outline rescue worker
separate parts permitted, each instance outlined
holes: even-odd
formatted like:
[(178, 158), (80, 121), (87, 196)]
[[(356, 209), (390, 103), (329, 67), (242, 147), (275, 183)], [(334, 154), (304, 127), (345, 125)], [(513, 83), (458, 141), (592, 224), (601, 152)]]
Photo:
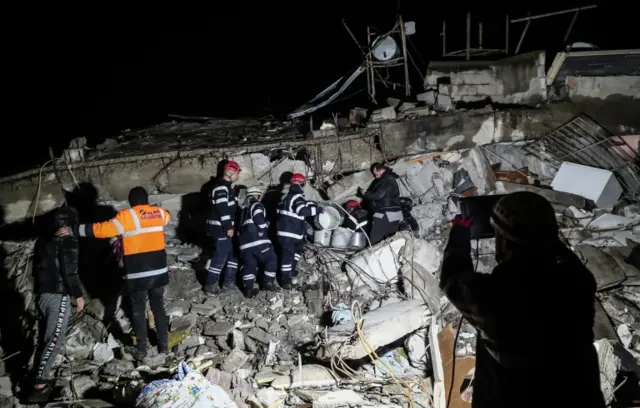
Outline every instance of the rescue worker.
[(377, 243), (394, 234), (398, 231), (399, 225), (403, 218), (399, 200), (400, 198), (399, 188), (397, 180), (399, 176), (381, 163), (375, 163), (372, 167), (372, 172), (375, 179), (366, 191), (359, 188), (359, 192), (369, 207), (371, 215), (371, 222), (369, 234), (369, 239), (372, 245)]
[(31, 376), (33, 386), (27, 398), (30, 404), (34, 404), (47, 402), (51, 393), (52, 366), (59, 352), (64, 349), (69, 319), (72, 307), (71, 302), (75, 299), (76, 307), (76, 312), (81, 312), (85, 306), (84, 295), (84, 290), (78, 275), (78, 239), (72, 236), (58, 237), (53, 235), (61, 228), (78, 224), (78, 215), (74, 208), (68, 207), (62, 207), (53, 214), (53, 224), (48, 236), (41, 236), (36, 243), (34, 253), (34, 291), (37, 295), (36, 304), (41, 316), (39, 335), (39, 343)]
[(207, 282), (204, 288), (204, 292), (211, 295), (216, 294), (223, 290), (227, 291), (236, 289), (236, 278), (238, 265), (237, 260), (234, 256), (233, 245), (234, 229), (237, 206), (235, 195), (231, 185), (237, 180), (241, 169), (238, 163), (234, 161), (228, 161), (223, 168), (223, 177), (212, 184), (211, 189), (207, 194), (209, 210), (207, 222), (208, 234), (214, 241), (214, 250), (213, 255), (207, 266)]
[(244, 295), (249, 298), (254, 297), (258, 291), (254, 285), (259, 264), (264, 268), (261, 289), (268, 291), (276, 291), (280, 289), (275, 282), (277, 267), (277, 258), (271, 242), (267, 236), (268, 226), (265, 209), (261, 202), (264, 189), (258, 185), (247, 189), (238, 232), (239, 248), (243, 264), (243, 275)]
[(349, 200), (343, 205), (347, 213), (343, 221), (342, 227), (350, 230), (354, 232), (359, 231), (365, 232), (368, 224), (368, 215), (367, 211), (361, 208), (359, 202), (355, 200)]
[[(575, 254), (561, 242), (558, 236), (559, 231), (553, 207), (544, 197), (531, 192), (516, 192), (503, 197), (495, 206), (489, 218), (495, 232), (497, 265), (491, 274), (476, 273), (470, 253), (471, 249), (469, 228), (472, 220), (458, 216), (454, 219), (442, 266), (440, 287), (451, 302), (477, 330), (476, 366), (473, 388), (472, 404), (473, 408), (530, 407), (605, 407), (600, 385), (598, 358), (593, 343), (594, 306), (596, 285), (593, 275), (586, 269)], [(561, 341), (541, 338), (556, 333), (566, 334), (570, 337)], [(539, 392), (551, 384), (556, 388), (555, 392)]]
[(304, 175), (297, 173), (292, 175), (290, 183), (284, 185), (282, 192), (282, 198), (278, 206), (277, 234), (280, 253), (281, 273), (280, 279), (283, 288), (288, 289), (292, 289), (292, 279), (297, 276), (296, 266), (302, 254), (306, 229), (306, 225), (305, 218), (315, 216), (323, 212), (323, 208), (312, 202), (306, 200), (304, 196), (304, 187), (306, 183), (306, 179)]
[(128, 352), (138, 361), (145, 359), (148, 345), (146, 308), (147, 296), (153, 314), (158, 342), (158, 352), (168, 354), (168, 320), (164, 306), (164, 288), (169, 282), (166, 250), (165, 246), (164, 227), (170, 222), (171, 216), (167, 210), (148, 204), (148, 192), (143, 187), (136, 187), (129, 191), (128, 199), (131, 208), (120, 210), (113, 219), (103, 222), (62, 228), (58, 231), (57, 236), (66, 236), (70, 234), (77, 237), (102, 238), (123, 237), (122, 241), (123, 261), (128, 292), (132, 310), (132, 323), (136, 337), (136, 346), (126, 348)]

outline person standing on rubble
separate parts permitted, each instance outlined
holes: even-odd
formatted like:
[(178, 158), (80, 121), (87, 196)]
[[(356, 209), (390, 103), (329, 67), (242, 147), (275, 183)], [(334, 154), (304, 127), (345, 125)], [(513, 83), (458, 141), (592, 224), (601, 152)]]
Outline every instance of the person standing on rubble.
[(34, 291), (37, 295), (36, 305), (42, 317), (39, 333), (39, 345), (37, 350), (31, 375), (33, 386), (27, 398), (29, 404), (34, 404), (47, 402), (51, 393), (52, 366), (59, 352), (64, 349), (72, 298), (76, 303), (76, 312), (81, 312), (84, 308), (84, 290), (78, 275), (78, 257), (79, 253), (78, 240), (72, 236), (57, 237), (53, 234), (61, 228), (78, 224), (78, 215), (74, 208), (68, 207), (63, 207), (55, 211), (53, 218), (53, 224), (48, 236), (43, 236), (37, 240), (34, 250)]
[(98, 238), (109, 238), (122, 236), (123, 262), (132, 311), (132, 323), (136, 337), (136, 346), (126, 349), (138, 362), (146, 357), (148, 343), (146, 305), (148, 297), (155, 324), (159, 353), (168, 353), (168, 320), (164, 306), (164, 289), (169, 281), (164, 231), (164, 227), (170, 222), (171, 216), (167, 210), (148, 204), (148, 192), (142, 187), (136, 187), (130, 190), (128, 199), (131, 208), (120, 210), (114, 218), (108, 221), (61, 228), (57, 233), (58, 237), (72, 235), (77, 237)]
[(515, 192), (502, 198), (493, 209), (490, 218), (495, 234), (497, 265), (491, 274), (477, 273), (471, 257), (470, 228), (472, 220), (456, 216), (445, 251), (440, 281), (440, 287), (451, 302), (477, 330), (476, 367), (473, 388), (472, 404), (473, 408), (528, 407), (605, 407), (600, 385), (598, 357), (593, 344), (594, 307), (596, 288), (595, 278), (583, 265), (575, 254), (560, 241), (554, 209), (546, 199), (532, 192)]
[(238, 264), (233, 254), (233, 246), (234, 228), (237, 206), (235, 194), (231, 186), (238, 179), (241, 169), (238, 163), (234, 161), (228, 161), (223, 168), (223, 177), (215, 182), (208, 193), (208, 199), (209, 212), (207, 222), (207, 233), (214, 241), (215, 248), (212, 257), (207, 265), (207, 282), (204, 288), (204, 292), (211, 295), (219, 294), (221, 290), (229, 291), (237, 288), (236, 279)]
[(347, 213), (344, 219), (342, 226), (344, 228), (346, 228), (354, 232), (360, 231), (365, 232), (368, 224), (368, 215), (367, 211), (361, 208), (359, 202), (355, 200), (349, 200), (343, 205)]
[(243, 264), (243, 275), (244, 293), (247, 298), (253, 298), (258, 292), (254, 285), (259, 264), (264, 268), (261, 289), (268, 291), (277, 291), (281, 289), (275, 283), (277, 264), (277, 258), (271, 242), (267, 236), (268, 224), (266, 220), (266, 212), (261, 200), (264, 188), (260, 186), (254, 186), (247, 189), (244, 205), (241, 216), (239, 230), (239, 248)]
[(399, 188), (397, 180), (399, 176), (394, 172), (381, 163), (375, 163), (372, 167), (372, 171), (374, 179), (367, 190), (358, 189), (359, 194), (363, 197), (371, 213), (371, 222), (369, 234), (369, 239), (372, 245), (373, 245), (394, 234), (398, 231), (399, 225), (403, 218), (399, 200), (400, 196)]
[(280, 255), (281, 284), (286, 289), (291, 289), (293, 277), (297, 276), (296, 266), (302, 254), (306, 230), (306, 225), (305, 218), (315, 216), (323, 212), (323, 208), (312, 202), (306, 200), (304, 194), (304, 188), (306, 184), (306, 179), (304, 175), (297, 173), (292, 175), (290, 182), (283, 187), (282, 198), (278, 206), (277, 233)]

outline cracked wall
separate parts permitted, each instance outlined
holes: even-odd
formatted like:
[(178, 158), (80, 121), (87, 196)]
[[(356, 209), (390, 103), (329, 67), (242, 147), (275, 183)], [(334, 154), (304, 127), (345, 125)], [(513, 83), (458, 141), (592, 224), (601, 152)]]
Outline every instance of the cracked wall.
[(424, 84), (426, 89), (433, 88), (438, 89), (440, 85), (448, 87), (449, 94), (454, 101), (473, 102), (488, 99), (495, 103), (534, 105), (547, 100), (545, 64), (545, 54), (543, 50), (519, 55), (495, 61), (437, 61), (430, 63)]

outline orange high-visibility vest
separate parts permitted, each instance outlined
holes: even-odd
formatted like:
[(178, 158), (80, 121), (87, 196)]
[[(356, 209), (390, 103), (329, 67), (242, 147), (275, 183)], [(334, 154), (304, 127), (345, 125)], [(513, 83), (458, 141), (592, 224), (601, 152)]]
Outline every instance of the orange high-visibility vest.
[(80, 225), (78, 229), (79, 236), (83, 237), (100, 238), (122, 237), (123, 261), (129, 288), (133, 290), (139, 290), (150, 289), (168, 284), (168, 271), (165, 247), (164, 227), (169, 223), (171, 216), (169, 212), (159, 207), (148, 205), (139, 205), (132, 208), (119, 211), (115, 218), (108, 221), (90, 224)]

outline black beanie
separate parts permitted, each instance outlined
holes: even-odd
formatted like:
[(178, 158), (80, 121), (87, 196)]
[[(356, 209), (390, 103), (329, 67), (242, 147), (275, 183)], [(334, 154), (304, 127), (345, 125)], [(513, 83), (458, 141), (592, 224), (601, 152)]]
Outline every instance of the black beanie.
[(136, 187), (130, 190), (128, 199), (131, 207), (135, 206), (140, 205), (148, 204), (148, 194), (146, 190), (142, 187)]

